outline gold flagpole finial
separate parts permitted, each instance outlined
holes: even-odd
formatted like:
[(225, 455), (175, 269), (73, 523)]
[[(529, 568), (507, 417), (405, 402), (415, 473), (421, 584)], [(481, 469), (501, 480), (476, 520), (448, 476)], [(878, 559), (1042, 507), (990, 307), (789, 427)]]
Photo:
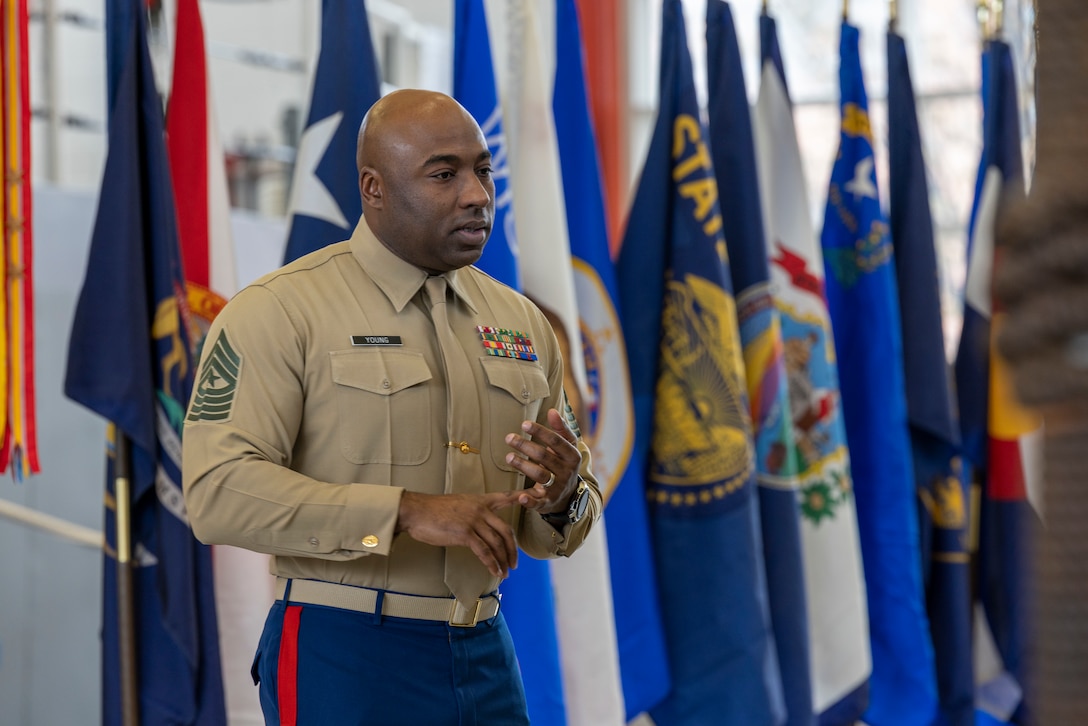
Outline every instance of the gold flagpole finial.
[(989, 40), (991, 35), (990, 21), (991, 15), (990, 0), (977, 0), (976, 7), (976, 16), (982, 36), (984, 40)]
[(898, 4), (897, 0), (889, 0), (889, 32), (895, 32), (896, 30), (898, 18)]
[(993, 30), (992, 37), (999, 38), (1003, 35), (1004, 4), (1004, 0), (993, 0), (992, 8), (993, 18)]

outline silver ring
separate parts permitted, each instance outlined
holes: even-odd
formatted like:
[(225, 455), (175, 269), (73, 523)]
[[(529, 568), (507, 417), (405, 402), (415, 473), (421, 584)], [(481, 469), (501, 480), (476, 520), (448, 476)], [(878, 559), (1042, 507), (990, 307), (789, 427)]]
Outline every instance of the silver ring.
[(548, 480), (542, 483), (543, 487), (547, 488), (553, 485), (556, 479), (555, 473), (550, 471), (550, 476)]

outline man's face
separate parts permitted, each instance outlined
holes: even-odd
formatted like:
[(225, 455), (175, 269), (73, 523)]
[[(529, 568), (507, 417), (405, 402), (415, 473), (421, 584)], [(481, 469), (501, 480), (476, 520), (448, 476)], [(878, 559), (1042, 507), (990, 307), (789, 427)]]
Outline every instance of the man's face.
[(382, 241), (403, 259), (430, 272), (443, 272), (473, 264), (479, 259), (491, 230), (494, 213), (494, 184), (491, 174), (491, 156), (479, 128), (459, 112), (420, 120), (390, 136), (383, 176), (385, 184), (385, 234)]

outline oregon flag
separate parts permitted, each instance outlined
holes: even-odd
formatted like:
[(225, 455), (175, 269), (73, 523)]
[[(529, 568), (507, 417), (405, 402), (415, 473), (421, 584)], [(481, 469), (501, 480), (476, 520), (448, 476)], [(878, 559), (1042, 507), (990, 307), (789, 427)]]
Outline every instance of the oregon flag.
[(666, 700), (649, 711), (657, 726), (703, 723), (775, 724), (784, 717), (780, 682), (770, 626), (754, 481), (755, 467), (743, 361), (715, 176), (697, 101), (680, 0), (666, 0), (663, 8), (659, 112), (619, 258), (618, 274), (636, 415), (635, 460), (644, 467), (667, 648), (673, 688)]

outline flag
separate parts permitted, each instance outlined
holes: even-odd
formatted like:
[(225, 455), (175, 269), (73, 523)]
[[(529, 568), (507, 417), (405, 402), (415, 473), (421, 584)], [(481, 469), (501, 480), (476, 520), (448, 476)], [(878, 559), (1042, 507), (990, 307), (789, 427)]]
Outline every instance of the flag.
[(852, 467), (868, 601), (873, 670), (870, 685), (870, 702), (863, 719), (870, 725), (931, 723), (936, 714), (935, 666), (922, 592), (914, 482), (907, 418), (899, 312), (892, 250), (879, 200), (867, 102), (859, 56), (859, 33), (855, 27), (844, 21), (840, 43), (841, 129), (839, 150), (832, 171), (821, 243), (824, 255), (826, 290), (836, 349), (840, 358), (842, 403)]
[[(588, 392), (575, 295), (567, 222), (552, 106), (554, 60), (547, 62), (545, 54), (553, 52), (554, 40), (544, 38), (535, 0), (519, 0), (493, 5), (492, 47), (506, 50), (496, 54), (500, 93), (510, 148), (509, 159), (518, 245), (518, 268), (524, 292), (544, 311), (565, 348), (567, 398), (584, 400)], [(567, 720), (571, 726), (620, 726), (625, 723), (605, 537), (607, 514), (573, 557), (549, 562), (556, 599), (556, 618)]]
[(946, 358), (938, 281), (939, 277), (922, 146), (905, 43), (897, 33), (887, 33), (890, 206), (889, 222), (894, 255), (902, 330), (907, 409), (918, 507), (923, 576), (935, 661), (941, 726), (974, 726), (974, 680), (971, 649), (971, 603), (967, 541), (968, 505), (959, 458), (959, 429), (952, 402), (951, 371)]
[(866, 606), (857, 521), (839, 395), (839, 377), (824, 289), (822, 256), (811, 222), (808, 197), (774, 19), (765, 14), (760, 17), (762, 71), (754, 125), (763, 216), (775, 303), (782, 327), (783, 361), (787, 377), (796, 467), (799, 471), (801, 492), (801, 532), (810, 650), (813, 706), (822, 726), (852, 724), (860, 718), (868, 699), (867, 683), (871, 668)]
[[(201, 14), (196, 0), (179, 0), (177, 7), (176, 36), (173, 75), (166, 119), (167, 143), (178, 224), (178, 233), (185, 273), (193, 360), (198, 362), (204, 337), (213, 319), (237, 290), (237, 283), (224, 158), (213, 107)], [(268, 555), (219, 544), (212, 548), (216, 601), (227, 710), (232, 725), (264, 723), (257, 691), (253, 686), (250, 668), (267, 613), (274, 599), (274, 579), (268, 574)]]
[(769, 614), (754, 481), (755, 467), (742, 354), (715, 178), (697, 101), (680, 0), (666, 0), (663, 6), (659, 110), (617, 265), (636, 416), (634, 459), (644, 470), (672, 684), (668, 698), (649, 712), (657, 726), (710, 723), (779, 724), (785, 716)]
[(513, 194), (509, 181), (510, 176), (508, 147), (503, 120), (503, 110), (498, 98), (484, 0), (457, 0), (455, 7), (454, 34), (453, 96), (476, 120), (480, 126), (492, 155), (492, 176), (495, 186), (495, 211), (491, 235), (476, 266), (515, 289), (521, 289), (517, 267), (517, 245), (512, 204)]
[[(483, 0), (456, 0), (454, 23), (454, 96), (479, 123), (492, 153), (492, 177), (495, 183), (495, 215), (491, 235), (477, 266), (503, 283), (520, 290), (512, 203), (513, 191), (509, 183), (508, 149), (494, 73), (487, 21)], [(545, 562), (523, 556), (502, 586), (504, 598), (503, 610), (516, 650), (523, 680), (532, 686), (525, 689), (530, 722), (549, 726), (563, 726), (567, 723), (550, 566)]]
[(553, 105), (567, 215), (576, 295), (589, 391), (581, 422), (582, 433), (593, 452), (593, 465), (606, 501), (606, 535), (620, 673), (627, 721), (657, 705), (669, 691), (670, 683), (653, 560), (641, 469), (630, 459), (633, 440), (633, 411), (626, 352), (620, 320), (614, 263), (611, 257), (596, 137), (589, 111), (578, 10), (575, 0), (556, 0), (556, 72)]
[(322, 0), (321, 41), (307, 122), (297, 151), (289, 205), (289, 229), (284, 261), (289, 262), (329, 244), (347, 239), (362, 214), (356, 159), (358, 131), (366, 112), (380, 96), (380, 79), (364, 0)]
[(26, 0), (1, 0), (0, 6), (0, 95), (3, 99), (3, 117), (0, 121), (0, 170), (4, 179), (0, 191), (0, 253), (4, 257), (0, 269), (0, 429), (0, 471), (10, 471), (16, 482), (40, 471), (37, 443), (34, 349), (34, 308), (32, 250), (31, 117), (28, 58), (28, 13)]
[(1023, 165), (1020, 144), (1017, 93), (1010, 47), (1001, 40), (988, 40), (983, 58), (982, 90), (984, 114), (983, 149), (971, 218), (962, 332), (955, 367), (966, 481), (981, 490), (976, 595), (985, 614), (985, 629), (996, 646), (1002, 672), (989, 672), (979, 667), (977, 678), (986, 683), (979, 706), (998, 716), (1022, 724), (1030, 718), (1027, 674), (1030, 612), (1029, 545), (1040, 522), (1028, 498), (1036, 492), (1036, 473), (1031, 466), (1040, 442), (1040, 421), (1016, 402), (1007, 366), (994, 347), (1004, 313), (994, 307), (991, 284), (995, 261), (994, 224), (999, 204), (1006, 195), (1023, 193)]
[(748, 396), (752, 414), (761, 525), (770, 610), (789, 726), (813, 724), (808, 623), (801, 544), (797, 452), (789, 415), (789, 392), (784, 364), (780, 322), (771, 293), (751, 121), (738, 41), (729, 4), (720, 0), (708, 0), (706, 17), (710, 146), (722, 207), (723, 230), (728, 249), (733, 288), (736, 292), (739, 330), (743, 346)]
[[(70, 338), (65, 387), (66, 395), (112, 422), (114, 434), (131, 440), (132, 527), (135, 628), (140, 715), (144, 723), (225, 725), (225, 718), (209, 549), (195, 540), (188, 525), (180, 483), (181, 426), (193, 379), (186, 299), (163, 130), (163, 120), (146, 41), (146, 16), (140, 11), (129, 25), (112, 25), (113, 30), (127, 33), (128, 44), (109, 124), (109, 146), (86, 276), (78, 301)], [(113, 486), (114, 460), (108, 459), (103, 590), (103, 724), (121, 723), (116, 550), (118, 537)]]

